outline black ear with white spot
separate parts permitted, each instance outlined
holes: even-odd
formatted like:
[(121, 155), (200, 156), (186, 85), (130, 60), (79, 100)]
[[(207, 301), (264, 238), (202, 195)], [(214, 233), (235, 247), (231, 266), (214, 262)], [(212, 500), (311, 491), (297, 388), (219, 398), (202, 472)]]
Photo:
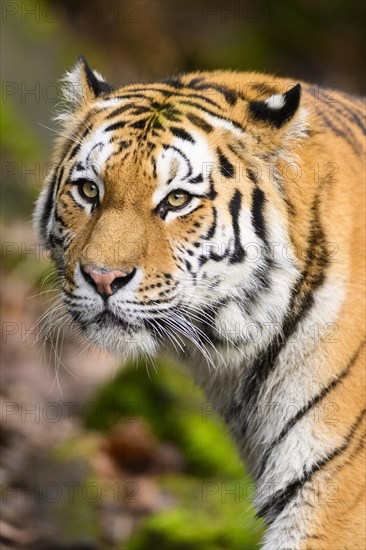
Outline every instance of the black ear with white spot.
[(280, 128), (293, 117), (299, 107), (301, 95), (301, 85), (299, 83), (283, 94), (276, 94), (264, 100), (256, 101), (251, 101), (249, 105), (249, 113), (253, 119), (262, 121), (272, 125), (278, 128)]
[(109, 85), (103, 77), (96, 71), (91, 69), (83, 56), (79, 56), (78, 60), (72, 70), (67, 73), (63, 79), (64, 84), (63, 89), (64, 98), (68, 102), (77, 107), (84, 102), (92, 100), (105, 93), (113, 92), (113, 87)]

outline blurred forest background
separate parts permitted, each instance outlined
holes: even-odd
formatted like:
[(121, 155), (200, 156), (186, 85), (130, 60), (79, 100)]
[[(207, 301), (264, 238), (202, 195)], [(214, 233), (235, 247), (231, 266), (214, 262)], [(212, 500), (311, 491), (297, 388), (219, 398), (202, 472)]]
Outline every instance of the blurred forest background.
[(162, 357), (157, 366), (133, 363), (122, 370), (114, 359), (84, 345), (67, 323), (46, 342), (43, 334), (53, 320), (34, 325), (57, 295), (57, 281), (47, 257), (38, 250), (31, 224), (32, 206), (46, 173), (53, 136), (51, 117), (60, 102), (59, 79), (81, 54), (113, 84), (167, 77), (175, 72), (221, 68), (264, 71), (307, 80), (360, 95), (365, 93), (365, 2), (352, 0), (202, 1), (120, 1), (2, 0), (2, 66), (1, 141), (2, 323), (1, 390), (3, 425), (1, 435), (2, 509), (0, 539), (4, 547), (47, 549), (202, 550), (248, 550), (256, 548), (264, 530), (251, 509), (253, 486), (219, 418), (213, 414), (211, 405), (180, 368)]

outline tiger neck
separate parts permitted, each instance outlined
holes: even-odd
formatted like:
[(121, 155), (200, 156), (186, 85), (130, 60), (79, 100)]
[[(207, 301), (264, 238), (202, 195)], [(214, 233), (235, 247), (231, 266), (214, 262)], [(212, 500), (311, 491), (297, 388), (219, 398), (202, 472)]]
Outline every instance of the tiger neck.
[[(332, 337), (329, 321), (337, 319), (337, 313), (344, 298), (344, 283), (325, 282), (313, 295), (311, 306), (300, 312), (295, 325), (284, 331), (285, 339), (276, 337), (271, 344), (263, 347), (255, 359), (233, 363), (215, 370), (209, 369), (205, 361), (196, 354), (190, 361), (190, 370), (198, 383), (204, 390), (209, 400), (203, 407), (204, 412), (216, 410), (228, 427), (242, 457), (256, 481), (256, 497), (255, 504), (259, 514), (275, 527), (288, 501), (295, 498), (303, 471), (311, 471), (317, 459), (321, 460), (322, 454), (315, 427), (320, 429), (320, 424), (310, 410), (317, 398), (318, 387), (314, 389), (314, 382), (319, 376), (319, 366), (327, 362), (326, 349), (318, 350), (318, 343), (325, 325), (329, 326), (327, 336)], [(325, 387), (329, 372), (325, 369)], [(237, 358), (237, 346), (232, 352)]]

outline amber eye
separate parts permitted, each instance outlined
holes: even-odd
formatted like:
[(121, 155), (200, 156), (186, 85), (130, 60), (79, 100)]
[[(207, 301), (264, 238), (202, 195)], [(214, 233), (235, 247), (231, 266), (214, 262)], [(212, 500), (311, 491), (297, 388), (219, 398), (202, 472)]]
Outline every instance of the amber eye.
[(166, 202), (170, 207), (175, 208), (180, 208), (184, 206), (188, 203), (190, 199), (190, 195), (183, 191), (175, 191), (171, 193), (166, 197)]
[(98, 198), (99, 194), (99, 190), (97, 184), (91, 181), (83, 181), (79, 187), (82, 197), (90, 201), (94, 201)]

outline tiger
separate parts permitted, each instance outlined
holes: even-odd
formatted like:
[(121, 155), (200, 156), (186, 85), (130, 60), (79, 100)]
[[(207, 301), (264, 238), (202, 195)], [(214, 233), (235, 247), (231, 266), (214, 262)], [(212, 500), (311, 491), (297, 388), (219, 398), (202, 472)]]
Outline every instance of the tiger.
[(363, 99), (334, 89), (255, 72), (215, 71), (180, 74), (158, 81), (112, 86), (80, 56), (63, 80), (65, 105), (57, 117), (59, 124), (50, 170), (34, 210), (34, 223), (41, 246), (48, 250), (62, 279), (62, 295), (66, 309), (89, 342), (125, 358), (171, 353), (184, 364), (223, 420), (256, 484), (254, 507), (267, 526), (262, 545), (263, 550), (317, 550), (365, 548), (364, 501), (365, 476), (364, 433), (365, 426), (364, 251), (365, 234), (364, 165), (365, 108)]

